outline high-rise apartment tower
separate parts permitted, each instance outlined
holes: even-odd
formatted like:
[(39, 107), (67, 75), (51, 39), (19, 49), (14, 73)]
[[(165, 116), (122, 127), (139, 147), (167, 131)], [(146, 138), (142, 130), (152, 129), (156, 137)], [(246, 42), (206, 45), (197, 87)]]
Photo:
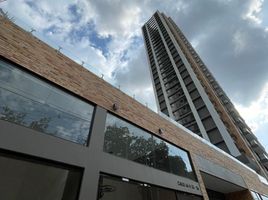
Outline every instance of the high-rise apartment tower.
[(268, 156), (264, 149), (245, 122), (239, 114), (232, 103), (198, 55), (184, 35), (172, 19), (157, 11), (142, 28), (150, 69), (158, 110), (181, 124), (195, 133), (246, 164), (259, 173), (267, 176), (268, 162)]

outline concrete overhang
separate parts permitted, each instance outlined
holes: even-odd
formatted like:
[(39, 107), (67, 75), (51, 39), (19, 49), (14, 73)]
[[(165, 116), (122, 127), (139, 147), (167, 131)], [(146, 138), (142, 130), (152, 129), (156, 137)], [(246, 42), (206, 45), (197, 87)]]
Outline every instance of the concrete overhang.
[(242, 177), (239, 175), (235, 173), (224, 167), (214, 163), (199, 156), (197, 156), (197, 164), (201, 172), (202, 177), (206, 188), (212, 190), (223, 193), (228, 193), (245, 190), (247, 187)]
[(201, 172), (202, 177), (205, 185), (206, 189), (208, 189), (219, 192), (226, 194), (239, 191), (242, 191), (248, 188), (242, 187), (240, 186), (227, 181), (220, 178), (204, 172)]

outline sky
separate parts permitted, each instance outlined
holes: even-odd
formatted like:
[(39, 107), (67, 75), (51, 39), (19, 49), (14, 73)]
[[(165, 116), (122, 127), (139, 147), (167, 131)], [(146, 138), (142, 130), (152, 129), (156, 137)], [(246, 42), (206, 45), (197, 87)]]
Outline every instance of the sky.
[(87, 0), (7, 0), (0, 3), (0, 7), (8, 12), (9, 16), (14, 18), (14, 22), (28, 30), (34, 30), (32, 33), (55, 48), (62, 47), (62, 52), (88, 69), (111, 83), (150, 108), (156, 111), (156, 107), (141, 30), (141, 26), (149, 19), (156, 10), (160, 11), (171, 17), (181, 29), (194, 47), (204, 62), (213, 74), (265, 148), (268, 150), (268, 1), (260, 0), (145, 0), (97, 0), (93, 1)]

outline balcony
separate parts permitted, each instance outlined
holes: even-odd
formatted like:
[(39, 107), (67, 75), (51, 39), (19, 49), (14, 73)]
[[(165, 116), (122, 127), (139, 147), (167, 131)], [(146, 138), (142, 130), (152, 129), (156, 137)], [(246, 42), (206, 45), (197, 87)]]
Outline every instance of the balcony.
[(243, 132), (243, 133), (245, 137), (249, 142), (257, 139), (255, 135), (252, 133)]
[(247, 131), (242, 131), (242, 132), (244, 136), (247, 140), (249, 142), (254, 141), (252, 140), (257, 140), (256, 136), (252, 133)]
[(264, 153), (259, 156), (261, 163), (265, 165), (267, 168), (268, 166), (268, 156)]
[(240, 131), (246, 139), (250, 142), (254, 140), (257, 141), (257, 140), (256, 136), (252, 133), (250, 129), (246, 127), (240, 127)]
[(268, 156), (265, 154), (261, 154), (260, 157), (261, 162), (266, 163), (268, 163)]
[(259, 143), (255, 140), (254, 140), (250, 142), (251, 147), (254, 148), (258, 148), (259, 147)]
[(256, 153), (261, 154), (264, 152), (265, 152), (265, 151), (261, 144), (256, 140), (252, 140), (250, 143), (251, 146)]
[(228, 99), (224, 98), (223, 97), (222, 101), (224, 105), (226, 105), (230, 103), (230, 101)]
[(239, 116), (238, 115), (235, 119), (235, 122), (239, 125), (240, 124), (244, 124), (244, 120)]
[(243, 133), (246, 134), (251, 134), (252, 133), (250, 129), (247, 127), (243, 127), (242, 130)]
[(242, 152), (241, 151), (241, 155), (237, 157), (236, 158), (240, 161), (245, 164), (252, 169), (257, 172), (258, 170), (259, 172), (259, 168), (257, 164), (253, 159), (249, 157), (245, 154)]

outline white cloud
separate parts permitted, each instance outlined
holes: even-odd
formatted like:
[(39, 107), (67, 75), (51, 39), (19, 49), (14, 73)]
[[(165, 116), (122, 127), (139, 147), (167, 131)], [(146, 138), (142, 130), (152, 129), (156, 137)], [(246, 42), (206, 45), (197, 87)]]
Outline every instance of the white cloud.
[(244, 16), (245, 19), (248, 19), (257, 24), (261, 24), (262, 21), (260, 17), (259, 16), (260, 13), (262, 9), (262, 6), (264, 2), (264, 0), (251, 0), (249, 4), (248, 10), (247, 12)]
[(143, 14), (147, 8), (142, 6), (139, 1), (124, 1), (120, 0), (114, 1), (106, 0), (100, 1), (82, 0), (88, 3), (90, 8), (94, 10), (94, 15), (92, 18), (96, 27), (95, 28), (100, 36), (105, 37), (112, 36), (113, 39), (110, 45), (111, 50), (120, 51), (120, 49), (124, 49), (128, 48), (130, 44), (133, 37), (137, 36), (141, 37), (141, 33), (140, 29), (144, 21), (142, 18)]
[(246, 33), (241, 31), (237, 30), (234, 34), (232, 42), (233, 42), (234, 46), (234, 51), (236, 55), (240, 54), (242, 51), (246, 49), (247, 45), (247, 37)]
[(253, 131), (253, 132), (258, 131), (261, 127), (268, 123), (268, 83), (266, 83), (266, 84), (261, 92), (260, 96), (255, 100), (256, 101), (251, 102), (249, 106), (244, 106), (238, 103), (235, 103), (235, 107), (237, 108), (239, 112), (248, 124)]

